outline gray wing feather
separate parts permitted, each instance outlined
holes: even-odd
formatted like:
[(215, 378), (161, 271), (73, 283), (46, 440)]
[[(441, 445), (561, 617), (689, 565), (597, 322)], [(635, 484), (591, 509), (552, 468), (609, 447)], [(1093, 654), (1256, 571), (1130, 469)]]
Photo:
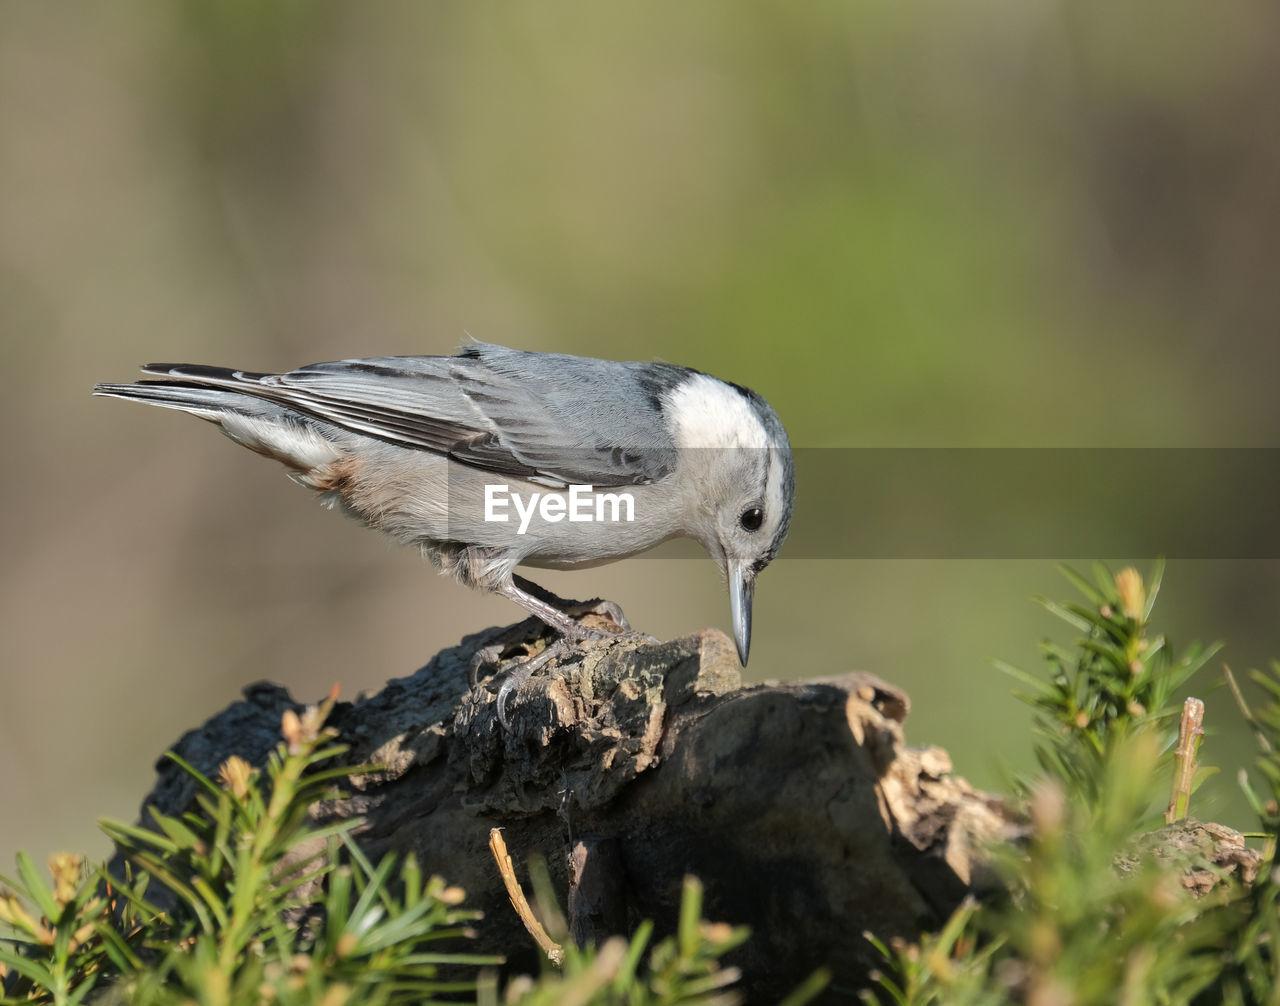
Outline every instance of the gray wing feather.
[[(276, 376), (179, 365), (147, 365), (147, 373), (219, 387), (277, 402), (338, 426), (404, 446), (447, 454), (460, 462), (498, 474), (536, 479), (546, 483), (615, 486), (655, 482), (675, 468), (675, 453), (655, 396), (644, 383), (653, 365), (616, 363), (586, 358), (525, 352), (477, 343), (454, 357), (391, 357), (348, 360), (311, 365)], [(670, 366), (669, 382), (689, 372)]]

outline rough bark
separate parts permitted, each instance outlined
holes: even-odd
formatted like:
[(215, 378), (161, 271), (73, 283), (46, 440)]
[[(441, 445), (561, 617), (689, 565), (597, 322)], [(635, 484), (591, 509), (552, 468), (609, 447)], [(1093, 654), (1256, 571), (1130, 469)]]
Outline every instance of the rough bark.
[(1177, 871), (1182, 888), (1194, 897), (1203, 897), (1224, 883), (1237, 881), (1246, 885), (1253, 885), (1263, 861), (1262, 853), (1246, 847), (1243, 835), (1237, 831), (1220, 824), (1188, 818), (1142, 836), (1131, 850), (1117, 859), (1116, 867), (1124, 872), (1134, 870), (1144, 861), (1153, 860), (1168, 869)]
[[(861, 933), (910, 939), (941, 920), (984, 878), (982, 844), (1015, 838), (1023, 827), (1005, 804), (954, 775), (944, 750), (906, 746), (902, 728), (910, 704), (904, 692), (867, 673), (743, 687), (733, 645), (715, 630), (661, 644), (634, 634), (582, 645), (528, 682), (511, 703), (509, 730), (496, 720), (496, 690), (507, 668), (469, 689), (469, 668), (487, 655), (508, 659), (547, 642), (539, 625), (527, 622), (469, 637), (409, 677), (392, 681), (379, 693), (338, 705), (329, 721), (350, 748), (351, 763), (379, 763), (386, 769), (354, 779), (349, 798), (321, 813), (365, 818), (360, 840), (372, 854), (413, 850), (427, 869), (463, 886), (485, 915), (476, 949), (503, 952), (529, 968), (534, 962), (511, 952), (531, 944), (510, 906), (488, 849), (489, 830), (500, 826), (520, 871), (523, 857), (544, 857), (578, 938), (597, 938), (652, 918), (663, 931), (673, 927), (684, 874), (704, 880), (708, 918), (751, 926), (754, 935), (733, 961), (744, 969), (750, 999), (767, 1002), (825, 963), (835, 971), (832, 999), (852, 998), (877, 960)], [(281, 713), (299, 707), (282, 688), (261, 684), (246, 689), (245, 698), (182, 738), (175, 750), (210, 775), (233, 752), (260, 766), (278, 738)], [(158, 784), (146, 801), (174, 813), (190, 801), (195, 787), (173, 764), (162, 759)]]

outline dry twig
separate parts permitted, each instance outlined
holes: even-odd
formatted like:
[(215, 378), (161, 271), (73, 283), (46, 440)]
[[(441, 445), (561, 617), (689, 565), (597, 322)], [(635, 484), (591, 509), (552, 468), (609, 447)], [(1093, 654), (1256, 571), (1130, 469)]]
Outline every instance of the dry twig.
[(563, 948), (551, 938), (534, 914), (515, 875), (513, 863), (499, 828), (492, 828), (490, 832), (489, 847), (497, 865), (512, 905), (524, 926), (551, 962), (559, 968), (563, 959)]

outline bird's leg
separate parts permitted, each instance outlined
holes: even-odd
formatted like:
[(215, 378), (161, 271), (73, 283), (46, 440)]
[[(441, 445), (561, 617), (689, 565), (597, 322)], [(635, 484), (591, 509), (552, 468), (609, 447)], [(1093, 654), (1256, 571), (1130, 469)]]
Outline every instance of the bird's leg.
[[(570, 644), (589, 639), (605, 639), (615, 637), (615, 633), (583, 625), (565, 610), (601, 614), (610, 619), (626, 633), (630, 628), (618, 605), (610, 601), (584, 603), (566, 601), (526, 579), (518, 576), (496, 589), (497, 593), (518, 604), (542, 622), (560, 634), (560, 638), (549, 645), (543, 652), (516, 665), (502, 685), (497, 695), (497, 716), (502, 727), (509, 730), (507, 707), (511, 695), (519, 690), (535, 672), (564, 654)], [(482, 650), (476, 660), (484, 660)], [(473, 661), (472, 674), (478, 669)]]
[[(580, 625), (574, 616), (580, 617), (585, 614), (603, 615), (625, 632), (631, 628), (621, 608), (616, 603), (606, 599), (597, 599), (586, 602), (572, 601), (562, 598), (521, 576), (514, 575), (510, 592), (500, 589), (500, 593), (524, 607), (537, 617), (563, 632), (562, 624), (545, 616), (543, 607), (536, 609), (528, 602), (538, 603), (550, 608), (559, 616), (570, 619), (577, 628), (588, 634), (585, 638), (604, 638), (612, 633), (589, 629)], [(573, 633), (565, 633), (571, 637)]]
[(497, 588), (496, 592), (524, 608), (537, 618), (561, 634), (565, 639), (573, 641), (608, 638), (616, 634), (583, 625), (554, 602), (559, 602), (567, 607), (580, 609), (581, 613), (600, 613), (611, 619), (625, 631), (630, 629), (619, 607), (611, 602), (594, 602), (588, 605), (566, 602), (522, 577), (515, 576), (513, 580)]
[[(572, 615), (593, 614), (603, 615), (619, 627), (622, 633), (631, 633), (630, 626), (618, 605), (608, 599), (585, 602), (567, 601), (522, 577), (513, 576), (512, 580), (496, 588), (496, 593), (518, 604), (561, 636), (541, 653), (518, 664), (510, 673), (498, 692), (497, 703), (498, 720), (504, 729), (509, 729), (507, 705), (511, 695), (522, 687), (534, 673), (551, 661), (563, 655), (570, 644), (589, 639), (610, 639), (620, 634), (583, 625)], [(485, 651), (479, 651), (471, 667), (472, 676), (477, 676), (478, 666), (486, 660)]]

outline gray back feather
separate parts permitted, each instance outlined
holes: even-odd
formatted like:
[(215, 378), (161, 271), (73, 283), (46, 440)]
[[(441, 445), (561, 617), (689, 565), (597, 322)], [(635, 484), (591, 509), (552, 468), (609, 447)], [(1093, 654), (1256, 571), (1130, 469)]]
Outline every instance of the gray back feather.
[(693, 372), (668, 364), (621, 363), (559, 354), (534, 353), (475, 343), (456, 356), (383, 357), (314, 364), (277, 376), (184, 365), (147, 365), (146, 372), (182, 382), (217, 387), (277, 403), (348, 430), (402, 446), (437, 452), (482, 470), (557, 484), (588, 484), (605, 487), (653, 483), (675, 469), (676, 453), (661, 412), (660, 393)]

